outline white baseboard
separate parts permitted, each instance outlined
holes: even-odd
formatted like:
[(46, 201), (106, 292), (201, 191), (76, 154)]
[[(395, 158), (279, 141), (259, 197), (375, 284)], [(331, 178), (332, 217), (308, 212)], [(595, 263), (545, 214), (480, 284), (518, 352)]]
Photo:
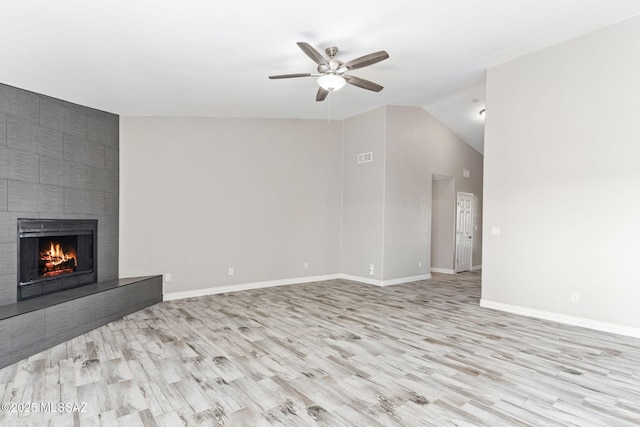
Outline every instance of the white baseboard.
[(432, 274), (429, 273), (425, 274), (413, 276), (410, 276), (396, 279), (384, 280), (382, 286), (388, 286), (395, 285), (412, 282), (416, 281), (425, 280), (431, 279), (431, 275)]
[(445, 274), (456, 274), (455, 270), (451, 269), (447, 269), (434, 267), (431, 267), (430, 270), (431, 272)]
[[(444, 274), (457, 274), (455, 270), (453, 269), (448, 269), (432, 267), (430, 270), (432, 272)], [(477, 265), (471, 267), (470, 271), (475, 271), (480, 270), (482, 269), (482, 265)]]
[(331, 275), (314, 276), (277, 280), (266, 281), (247, 283), (232, 285), (199, 289), (186, 291), (165, 293), (163, 296), (164, 301), (174, 300), (195, 297), (247, 290), (272, 287), (295, 284), (315, 282), (329, 280), (333, 280), (341, 278), (340, 274), (329, 274)]
[(389, 286), (421, 280), (426, 280), (431, 278), (431, 274), (426, 274), (396, 279), (386, 280), (380, 280), (363, 277), (344, 274), (329, 274), (331, 275), (312, 276), (286, 279), (256, 282), (207, 288), (185, 291), (164, 293), (163, 297), (163, 301), (168, 301), (231, 292), (296, 284), (309, 283), (329, 280), (344, 279), (377, 286)]
[(616, 324), (578, 317), (540, 310), (481, 299), (480, 304), (481, 307), (507, 312), (530, 317), (553, 321), (574, 326), (577, 326), (600, 331), (640, 338), (640, 328), (637, 328)]
[(385, 286), (389, 286), (417, 281), (422, 280), (427, 280), (431, 278), (431, 274), (425, 274), (394, 279), (384, 280), (373, 279), (365, 277), (358, 276), (346, 274), (339, 274), (340, 278), (347, 280), (350, 280), (358, 282), (382, 287)]
[(382, 280), (374, 279), (366, 277), (352, 275), (346, 274), (339, 274), (339, 277), (342, 279), (368, 284), (376, 286), (384, 286), (384, 285)]

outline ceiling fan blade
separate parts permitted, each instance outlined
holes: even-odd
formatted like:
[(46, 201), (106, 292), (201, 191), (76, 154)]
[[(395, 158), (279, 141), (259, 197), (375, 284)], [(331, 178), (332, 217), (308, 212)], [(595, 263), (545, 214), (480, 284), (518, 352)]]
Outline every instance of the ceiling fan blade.
[(380, 92), (383, 88), (383, 86), (365, 79), (360, 78), (353, 76), (343, 75), (342, 77), (350, 84), (361, 88), (376, 92)]
[(324, 101), (329, 93), (329, 91), (324, 89), (321, 86), (318, 90), (316, 97), (316, 101)]
[(366, 67), (386, 59), (390, 57), (387, 52), (383, 50), (378, 52), (372, 53), (355, 59), (344, 64), (346, 68), (351, 70)]
[(282, 79), (289, 78), (308, 77), (313, 76), (313, 74), (307, 73), (300, 73), (298, 74), (289, 74), (279, 75), (269, 76), (269, 79)]
[(313, 60), (316, 64), (321, 65), (327, 65), (326, 59), (314, 48), (306, 42), (297, 42), (297, 44), (303, 52)]

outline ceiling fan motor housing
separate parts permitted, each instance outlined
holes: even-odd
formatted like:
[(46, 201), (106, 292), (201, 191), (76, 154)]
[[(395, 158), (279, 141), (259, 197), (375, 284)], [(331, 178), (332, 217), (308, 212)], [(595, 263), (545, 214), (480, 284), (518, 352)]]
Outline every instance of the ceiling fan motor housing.
[(322, 64), (317, 67), (319, 72), (324, 74), (326, 73), (331, 74), (342, 73), (347, 71), (346, 67), (343, 68), (344, 63), (338, 60), (330, 59), (326, 64)]
[(339, 50), (337, 47), (333, 46), (326, 48), (325, 51), (328, 57), (332, 59), (336, 55)]

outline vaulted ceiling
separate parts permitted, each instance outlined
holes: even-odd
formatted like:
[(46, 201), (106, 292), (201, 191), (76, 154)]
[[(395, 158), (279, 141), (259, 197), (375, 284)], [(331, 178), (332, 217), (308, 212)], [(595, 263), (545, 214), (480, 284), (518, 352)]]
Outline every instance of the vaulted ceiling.
[[(199, 0), (28, 0), (3, 2), (0, 12), (0, 82), (122, 115), (343, 119), (383, 105), (408, 105), (424, 107), (478, 151), (483, 151), (483, 121), (478, 113), (484, 106), (485, 70), (497, 64), (592, 31), (640, 13), (639, 0), (397, 0), (387, 2), (337, 1), (306, 2), (287, 0), (218, 2)], [(338, 46), (338, 58), (344, 61), (383, 49), (389, 53), (390, 59), (350, 73), (381, 84), (385, 87), (379, 94), (348, 85), (322, 102), (315, 102), (316, 84), (314, 77), (269, 81), (269, 74), (314, 73), (316, 66), (295, 44), (304, 40), (323, 52), (325, 47)]]

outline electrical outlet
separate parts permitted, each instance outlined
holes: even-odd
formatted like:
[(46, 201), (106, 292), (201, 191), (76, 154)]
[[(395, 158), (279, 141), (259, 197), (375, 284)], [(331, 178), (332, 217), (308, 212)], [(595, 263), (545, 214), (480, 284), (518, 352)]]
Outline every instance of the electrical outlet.
[(231, 266), (228, 270), (228, 274), (229, 276), (233, 276), (234, 274), (234, 268), (232, 267)]
[(307, 262), (304, 263), (304, 268), (307, 269), (308, 269), (309, 265), (309, 263)]
[(580, 294), (576, 292), (572, 293), (571, 294), (571, 302), (574, 303), (579, 303), (580, 301)]
[(418, 265), (419, 268), (422, 267), (422, 262), (420, 261), (419, 260)]
[(171, 275), (170, 273), (166, 273), (164, 277), (166, 282), (170, 282), (171, 280)]
[(374, 265), (372, 264), (370, 264), (369, 269), (369, 275), (374, 275)]

